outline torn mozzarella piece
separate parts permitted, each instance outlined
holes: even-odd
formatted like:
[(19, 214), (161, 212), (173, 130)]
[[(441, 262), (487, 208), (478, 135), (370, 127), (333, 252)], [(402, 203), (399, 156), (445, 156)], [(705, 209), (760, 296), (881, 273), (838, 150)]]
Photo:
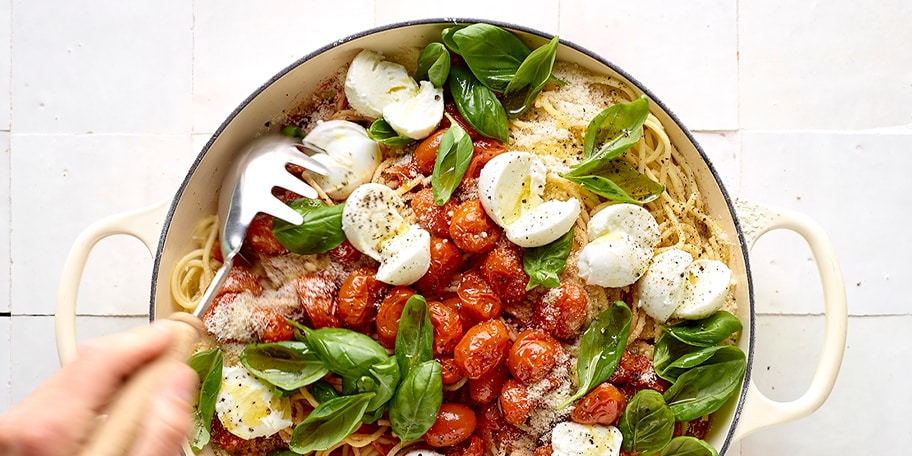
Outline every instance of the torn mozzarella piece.
[(392, 285), (408, 285), (420, 279), (427, 271), (430, 265), (430, 234), (415, 224), (408, 223), (399, 212), (403, 204), (401, 198), (390, 188), (382, 184), (368, 183), (358, 187), (347, 199), (342, 216), (342, 227), (346, 237), (357, 250), (380, 262), (376, 279)]
[(731, 282), (732, 274), (730, 269), (722, 262), (715, 260), (700, 259), (691, 263), (684, 272), (681, 303), (673, 313), (674, 317), (694, 320), (708, 317), (720, 309), (723, 305)]
[(647, 271), (639, 281), (637, 285), (639, 298), (638, 305), (650, 316), (660, 322), (665, 322), (682, 302), (684, 292), (683, 285), (683, 278), (688, 267), (693, 261), (692, 255), (687, 252), (677, 249), (669, 249), (655, 256)]
[(572, 422), (561, 422), (554, 427), (551, 437), (552, 452), (553, 456), (618, 456), (622, 445), (623, 437), (619, 429), (613, 426), (591, 425), (585, 425)]
[(382, 117), (384, 107), (391, 103), (414, 96), (418, 90), (418, 85), (403, 66), (395, 63), (383, 60), (381, 54), (368, 50), (363, 50), (352, 61), (347, 72), (344, 89), (348, 102), (355, 110), (364, 115), (374, 118)]
[(566, 201), (544, 201), (542, 197), (545, 187), (547, 169), (540, 159), (533, 154), (522, 152), (509, 152), (494, 157), (482, 168), (477, 182), (479, 195), (482, 206), (493, 221), (503, 228), (508, 239), (519, 246), (528, 248), (541, 246), (551, 243), (569, 231), (575, 223), (580, 211), (580, 202), (574, 198)]
[(404, 98), (386, 105), (382, 109), (383, 117), (395, 131), (401, 135), (414, 139), (422, 139), (434, 132), (442, 119), (444, 110), (444, 104), (443, 89), (434, 87), (429, 81), (420, 81), (420, 87), (414, 96)]
[(623, 287), (634, 283), (647, 271), (655, 247), (660, 239), (659, 227), (654, 217), (642, 207), (632, 204), (617, 204), (606, 207), (592, 216), (588, 224), (588, 233), (589, 243), (583, 248), (577, 263), (579, 274), (588, 284), (606, 287)]
[(274, 395), (272, 387), (257, 379), (242, 366), (223, 367), (221, 384), (215, 406), (216, 414), (226, 430), (234, 435), (248, 440), (260, 437), (267, 437), (293, 425), (290, 400)]
[(326, 194), (335, 200), (342, 200), (349, 196), (354, 189), (363, 184), (370, 181), (382, 158), (379, 145), (368, 137), (366, 129), (357, 123), (343, 120), (332, 120), (320, 123), (303, 139), (327, 152), (312, 154), (312, 158), (326, 166), (329, 172), (326, 176), (308, 172), (309, 176), (317, 182)]

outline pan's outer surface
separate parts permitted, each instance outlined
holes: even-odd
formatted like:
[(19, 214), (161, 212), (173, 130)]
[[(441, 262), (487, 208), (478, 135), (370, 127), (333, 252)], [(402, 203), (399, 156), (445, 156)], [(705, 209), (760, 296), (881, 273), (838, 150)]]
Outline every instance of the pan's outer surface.
[[(197, 158), (174, 198), (165, 220), (153, 267), (150, 318), (163, 318), (179, 310), (172, 302), (168, 284), (172, 266), (190, 247), (189, 234), (202, 216), (216, 213), (218, 184), (231, 163), (234, 153), (249, 141), (270, 128), (276, 128), (285, 111), (294, 107), (315, 90), (317, 85), (364, 48), (391, 54), (404, 50), (403, 46), (420, 47), (431, 41), (440, 41), (440, 31), (451, 24), (479, 22), (471, 19), (445, 20), (438, 19), (389, 25), (362, 33), (333, 43), (297, 61), (265, 83), (236, 109), (219, 128)], [(572, 43), (561, 41), (557, 58), (624, 81), (637, 91), (650, 97), (650, 110), (662, 123), (671, 140), (692, 166), (710, 215), (723, 227), (733, 247), (729, 265), (733, 272), (739, 317), (745, 325), (739, 345), (747, 355), (747, 378), (750, 378), (754, 344), (754, 306), (747, 254), (747, 246), (730, 198), (709, 160), (683, 125), (661, 101), (633, 78), (603, 58)], [(736, 401), (732, 401), (715, 415), (707, 440), (723, 454), (731, 443), (747, 390), (746, 380)], [(546, 34), (516, 25), (494, 23), (515, 32), (531, 47), (537, 47), (553, 37)]]

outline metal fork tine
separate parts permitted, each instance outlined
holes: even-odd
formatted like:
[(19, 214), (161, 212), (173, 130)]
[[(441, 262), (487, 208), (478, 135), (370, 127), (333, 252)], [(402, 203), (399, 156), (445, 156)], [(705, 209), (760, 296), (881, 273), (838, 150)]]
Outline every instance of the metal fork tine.
[(258, 207), (260, 211), (285, 221), (293, 225), (300, 225), (303, 221), (303, 216), (277, 198), (272, 197), (267, 200), (262, 201), (262, 207)]
[(307, 198), (315, 199), (319, 197), (317, 191), (309, 185), (298, 178), (288, 173), (277, 172), (273, 184), (278, 187), (291, 191)]
[(287, 162), (303, 167), (316, 174), (325, 176), (330, 172), (323, 164), (302, 152), (296, 149), (294, 150), (289, 150), (287, 154), (284, 154)]

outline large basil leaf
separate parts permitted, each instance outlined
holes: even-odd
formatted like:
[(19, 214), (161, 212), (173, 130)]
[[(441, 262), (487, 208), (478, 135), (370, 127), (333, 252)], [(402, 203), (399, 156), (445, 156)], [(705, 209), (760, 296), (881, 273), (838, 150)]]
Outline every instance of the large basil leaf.
[(640, 391), (630, 400), (621, 417), (618, 426), (623, 436), (622, 444), (624, 449), (639, 454), (650, 454), (663, 448), (671, 441), (674, 433), (675, 418), (674, 414), (666, 404), (661, 393), (650, 389), (645, 389)]
[(255, 376), (283, 390), (292, 391), (315, 382), (325, 376), (329, 370), (314, 351), (310, 350), (306, 343), (294, 341), (260, 344), (252, 344), (245, 347), (240, 356), (240, 360), (243, 366)]
[(330, 370), (349, 380), (353, 381), (361, 377), (369, 374), (369, 369), (374, 365), (387, 360), (388, 355), (385, 349), (378, 343), (367, 335), (344, 328), (325, 328), (315, 329), (305, 328), (305, 335), (308, 346), (317, 353), (319, 357)]
[(433, 359), (433, 328), (427, 303), (424, 297), (420, 295), (413, 295), (407, 301), (402, 311), (398, 330), (395, 341), (395, 354), (402, 378), (407, 377), (411, 369), (420, 364)]
[(455, 190), (459, 185), (471, 161), (474, 150), (471, 138), (459, 124), (451, 119), (451, 125), (441, 137), (432, 175), (432, 187), (435, 203), (439, 206), (444, 205), (450, 198)]
[(414, 79), (419, 81), (424, 80), (430, 81), (434, 86), (438, 88), (442, 87), (448, 77), (451, 63), (450, 59), (450, 55), (444, 44), (437, 42), (432, 42), (426, 46), (419, 56), (417, 63), (417, 68)]
[(367, 407), (366, 412), (370, 413), (378, 410), (392, 398), (400, 381), (400, 369), (396, 357), (389, 357), (386, 361), (373, 365), (369, 370), (369, 376), (365, 376), (361, 377), (358, 387), (358, 392), (372, 392), (376, 394)]
[(459, 112), (469, 125), (481, 135), (499, 140), (504, 143), (509, 142), (509, 129), (507, 116), (502, 105), (492, 90), (480, 83), (468, 69), (456, 66), (451, 68), (449, 82), (451, 94)]
[(659, 454), (659, 456), (718, 456), (717, 450), (706, 442), (691, 436), (680, 436), (673, 439)]
[(434, 423), (443, 400), (442, 383), (442, 369), (438, 361), (430, 360), (418, 365), (410, 371), (403, 380), (390, 403), (389, 418), (393, 432), (404, 442), (414, 440), (422, 436)]
[(653, 352), (653, 364), (656, 374), (660, 377), (672, 383), (681, 372), (678, 372), (673, 376), (668, 375), (668, 370), (673, 362), (683, 356), (697, 349), (687, 344), (683, 343), (666, 333), (662, 333), (656, 341)]
[(615, 370), (625, 349), (630, 330), (632, 315), (630, 309), (625, 303), (619, 301), (600, 313), (590, 324), (581, 337), (577, 367), (577, 374), (579, 381), (579, 388), (575, 394), (557, 408), (562, 408), (571, 402), (582, 397), (598, 385), (608, 380)]
[(197, 451), (208, 444), (211, 430), (211, 422), (215, 409), (215, 404), (221, 384), (223, 365), (223, 355), (221, 349), (217, 347), (212, 349), (196, 353), (189, 359), (188, 364), (197, 372), (200, 383), (200, 394), (194, 421), (194, 430), (190, 445)]
[(211, 439), (211, 434), (207, 426), (211, 425), (211, 420), (209, 425), (206, 424), (200, 415), (199, 410), (193, 412), (193, 427), (188, 436), (188, 442), (190, 446), (195, 452), (199, 452), (207, 445), (208, 445)]
[(573, 244), (573, 231), (572, 229), (558, 239), (547, 245), (525, 249), (523, 257), (523, 269), (529, 276), (529, 281), (526, 287), (527, 292), (540, 284), (550, 288), (560, 287), (559, 275), (566, 269), (566, 262)]
[(739, 348), (732, 346), (722, 346), (711, 358), (700, 365), (682, 373), (667, 391), (663, 394), (666, 402), (674, 413), (677, 421), (690, 421), (716, 411), (733, 395), (738, 391), (746, 370), (746, 359), (744, 354)]
[(529, 54), (517, 70), (515, 74), (506, 87), (503, 96), (503, 105), (509, 118), (516, 118), (523, 114), (533, 104), (534, 100), (544, 87), (551, 75), (559, 41), (558, 37), (554, 37), (549, 43), (536, 49)]
[(584, 138), (584, 160), (580, 163), (571, 167), (570, 175), (580, 175), (589, 174), (611, 160), (618, 157), (641, 138), (643, 125), (649, 113), (648, 97), (642, 96), (636, 100), (626, 103), (618, 103), (604, 110), (593, 118), (588, 125)]
[(724, 348), (724, 346), (713, 346), (696, 349), (683, 354), (670, 362), (665, 363), (661, 368), (656, 367), (656, 373), (662, 378), (670, 382), (674, 382), (678, 377), (688, 370), (702, 364), (713, 357), (716, 352)]
[(320, 404), (334, 398), (339, 397), (338, 391), (330, 384), (324, 380), (320, 380), (310, 385), (310, 393)]
[(664, 186), (642, 174), (633, 167), (622, 160), (616, 159), (609, 162), (599, 169), (599, 175), (585, 175), (581, 176), (563, 175), (566, 179), (581, 185), (594, 193), (613, 201), (637, 204), (644, 204), (652, 201), (659, 197), (664, 191)]
[(704, 319), (698, 320), (686, 320), (667, 326), (663, 326), (664, 331), (683, 343), (698, 347), (707, 347), (719, 344), (735, 333), (742, 329), (742, 323), (738, 318), (726, 311), (719, 311)]
[(503, 28), (489, 24), (477, 23), (455, 30), (450, 37), (457, 51), (461, 55), (471, 71), (483, 85), (494, 91), (503, 92), (512, 79), (518, 69), (531, 51), (517, 36)]
[(274, 219), (272, 231), (277, 240), (287, 249), (292, 252), (304, 255), (324, 253), (336, 247), (346, 239), (342, 227), (341, 221), (344, 204), (329, 206), (318, 200), (305, 198), (300, 198), (287, 204), (303, 216), (304, 220), (300, 225), (293, 225), (280, 219)]
[(300, 454), (305, 454), (315, 451), (325, 450), (341, 442), (359, 427), (366, 408), (373, 397), (375, 393), (365, 393), (331, 399), (318, 405), (294, 430), (289, 445), (290, 449)]
[(403, 147), (416, 141), (409, 137), (401, 135), (393, 129), (385, 119), (381, 118), (374, 121), (367, 130), (368, 136), (373, 141), (395, 147)]
[(454, 34), (458, 31), (462, 29), (467, 27), (467, 25), (455, 25), (444, 29), (441, 33), (441, 40), (450, 51), (459, 55), (461, 54), (456, 43), (453, 39)]

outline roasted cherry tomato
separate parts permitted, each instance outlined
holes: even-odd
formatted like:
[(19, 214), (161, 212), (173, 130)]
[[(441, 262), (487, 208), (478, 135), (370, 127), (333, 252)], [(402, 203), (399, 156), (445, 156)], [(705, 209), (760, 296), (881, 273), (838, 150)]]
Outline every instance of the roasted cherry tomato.
[[(478, 132), (471, 127), (459, 111), (454, 101), (449, 100), (444, 103), (444, 111), (448, 114), (463, 128), (473, 141), (480, 138), (481, 136)], [(441, 128), (448, 128), (452, 124), (447, 117), (444, 117), (441, 122)]]
[(518, 425), (523, 423), (528, 419), (529, 415), (536, 405), (535, 401), (530, 396), (527, 388), (521, 381), (514, 379), (507, 379), (504, 384), (500, 396), (500, 404), (504, 419), (508, 424)]
[(456, 311), (438, 301), (429, 301), (428, 306), (429, 314), (434, 333), (433, 352), (435, 356), (450, 355), (463, 336), (463, 330), (460, 317)]
[(337, 312), (337, 303), (333, 297), (336, 293), (336, 287), (330, 279), (322, 275), (316, 274), (307, 274), (295, 279), (295, 285), (300, 303), (315, 329), (326, 327), (341, 327), (342, 323)]
[(613, 385), (607, 382), (603, 382), (597, 386), (583, 397), (576, 405), (571, 414), (571, 419), (575, 422), (582, 424), (596, 424), (611, 425), (615, 424), (625, 410), (627, 403), (627, 399), (624, 393)]
[(254, 327), (258, 337), (263, 342), (268, 343), (284, 341), (288, 341), (292, 339), (294, 335), (294, 328), (282, 314), (270, 308), (261, 307), (255, 309), (252, 313), (251, 317), (254, 323)]
[(214, 324), (212, 319), (214, 315), (220, 312), (220, 308), (230, 305), (237, 297), (241, 293), (235, 292), (229, 292), (225, 293), (221, 293), (217, 295), (201, 319), (204, 327), (210, 335), (217, 336), (217, 328), (212, 327)]
[(233, 266), (219, 291), (219, 294), (228, 292), (239, 293), (246, 291), (250, 291), (253, 295), (257, 296), (261, 294), (263, 290), (262, 286), (259, 281), (259, 276), (251, 272), (248, 268), (241, 266)]
[(272, 232), (272, 225), (273, 217), (259, 212), (253, 219), (248, 227), (245, 244), (250, 245), (257, 253), (268, 256), (280, 255), (286, 251), (285, 247), (276, 239)]
[(225, 429), (223, 425), (216, 415), (214, 416), (211, 422), (211, 428), (210, 433), (212, 442), (222, 449), (228, 451), (232, 451), (237, 449), (248, 442), (246, 439), (236, 436)]
[(394, 347), (402, 312), (406, 303), (410, 297), (416, 294), (415, 290), (406, 286), (396, 286), (390, 290), (384, 298), (379, 307), (376, 319), (376, 327), (379, 343), (388, 349)]
[(558, 357), (563, 353), (563, 348), (558, 341), (548, 334), (539, 330), (529, 329), (521, 332), (510, 349), (507, 360), (507, 366), (514, 377), (526, 384), (534, 383), (544, 379), (557, 363)]
[(461, 307), (468, 316), (475, 321), (482, 321), (499, 317), (502, 312), (502, 307), (501, 300), (477, 270), (472, 269), (463, 273), (457, 289), (457, 294), (461, 302)]
[(330, 250), (329, 254), (332, 259), (337, 262), (344, 265), (352, 264), (361, 258), (362, 254), (346, 239), (336, 247)]
[(578, 285), (572, 282), (564, 282), (559, 287), (548, 292), (537, 302), (533, 318), (535, 326), (549, 333), (558, 339), (565, 340), (575, 337), (586, 320), (588, 308), (588, 301), (584, 290)]
[(499, 320), (489, 320), (477, 324), (468, 330), (457, 345), (454, 354), (455, 361), (468, 378), (473, 379), (479, 378), (502, 362), (510, 345), (510, 339), (506, 326)]
[(425, 175), (432, 175), (435, 164), (440, 141), (447, 129), (441, 129), (426, 138), (418, 144), (413, 153), (413, 161), (418, 171)]
[(480, 269), (482, 276), (494, 291), (501, 299), (504, 304), (514, 305), (519, 304), (527, 297), (526, 287), (529, 277), (523, 268), (522, 259), (522, 249), (509, 241), (501, 241), (486, 257)]
[(428, 271), (418, 281), (413, 284), (413, 287), (423, 292), (436, 292), (447, 286), (453, 279), (454, 275), (458, 272), (462, 262), (462, 252), (448, 239), (432, 236), (430, 242), (430, 265)]
[(475, 184), (477, 178), (479, 177), (481, 169), (486, 163), (499, 154), (507, 152), (507, 148), (500, 142), (491, 138), (479, 137), (473, 141), (474, 150), (473, 155), (460, 186), (464, 188), (468, 188)]
[(448, 200), (444, 205), (438, 206), (435, 202), (432, 188), (428, 187), (418, 191), (409, 203), (416, 215), (418, 224), (425, 229), (433, 236), (448, 238), (450, 235), (450, 226), (457, 204), (453, 199)]
[(449, 235), (453, 241), (461, 250), (472, 253), (485, 253), (494, 249), (501, 236), (501, 230), (487, 214), (478, 199), (463, 201), (454, 211), (452, 217), (452, 222), (449, 227)]
[(474, 411), (465, 405), (457, 403), (445, 403), (440, 406), (436, 420), (429, 430), (423, 436), (424, 441), (429, 445), (436, 448), (449, 447), (460, 443), (469, 438), (476, 428), (476, 417)]
[(537, 448), (533, 454), (533, 456), (552, 456), (553, 454), (553, 449), (551, 445), (547, 445)]
[(479, 378), (469, 380), (469, 387), (470, 397), (476, 402), (483, 404), (488, 404), (495, 400), (500, 394), (504, 383), (509, 377), (508, 369), (503, 365), (498, 365)]
[(350, 273), (339, 289), (338, 300), (338, 315), (346, 326), (354, 328), (362, 327), (374, 319), (378, 306), (382, 300), (387, 289), (387, 285), (376, 279), (376, 268), (362, 267)]
[(660, 377), (655, 373), (653, 363), (651, 357), (644, 355), (635, 355), (628, 350), (625, 350), (615, 371), (609, 379), (612, 384), (621, 386), (625, 393), (631, 397), (639, 391), (643, 389), (651, 389), (663, 393), (671, 384)]
[(464, 378), (464, 375), (456, 364), (454, 359), (450, 357), (442, 357), (436, 359), (442, 368), (442, 381), (444, 385), (452, 385), (457, 383)]
[(468, 439), (464, 441), (460, 444), (443, 450), (445, 456), (484, 456), (485, 454), (484, 442), (481, 438), (475, 435), (471, 435)]

